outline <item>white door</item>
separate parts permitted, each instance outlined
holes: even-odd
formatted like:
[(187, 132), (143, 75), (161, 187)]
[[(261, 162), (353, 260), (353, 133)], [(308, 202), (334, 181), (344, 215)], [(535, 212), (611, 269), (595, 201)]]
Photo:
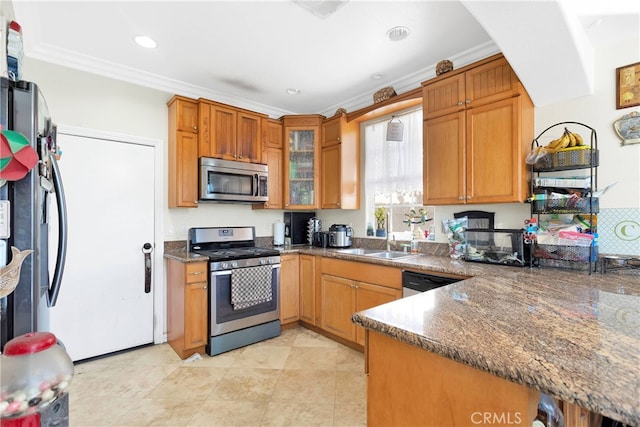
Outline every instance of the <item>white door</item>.
[[(59, 163), (67, 203), (68, 219), (68, 242), (66, 262), (60, 293), (56, 306), (51, 309), (50, 329), (62, 342), (74, 361), (92, 357), (153, 342), (154, 334), (153, 303), (153, 286), (146, 294), (143, 246), (147, 242), (154, 245), (154, 147), (90, 137), (58, 134), (58, 143), (63, 153)], [(50, 224), (58, 224), (55, 218)]]

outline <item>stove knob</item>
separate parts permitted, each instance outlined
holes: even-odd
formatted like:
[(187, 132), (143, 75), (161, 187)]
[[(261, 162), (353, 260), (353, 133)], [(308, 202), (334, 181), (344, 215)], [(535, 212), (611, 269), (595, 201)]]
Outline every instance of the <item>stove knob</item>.
[(238, 267), (238, 263), (235, 261), (234, 260), (231, 264), (231, 265), (233, 268), (237, 268)]
[(228, 269), (228, 263), (224, 262), (223, 261), (221, 265), (222, 269)]
[(267, 260), (265, 259), (260, 259), (260, 263), (261, 265), (265, 265), (267, 262)]

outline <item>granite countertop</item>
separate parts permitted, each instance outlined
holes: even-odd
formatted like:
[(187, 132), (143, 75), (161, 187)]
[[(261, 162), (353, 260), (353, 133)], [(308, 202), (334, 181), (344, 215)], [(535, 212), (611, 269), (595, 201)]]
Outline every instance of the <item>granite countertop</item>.
[[(425, 293), (406, 298), (354, 314), (354, 322), (370, 329), (506, 379), (543, 392), (630, 425), (640, 425), (640, 275), (588, 274), (556, 269), (537, 269), (490, 266), (490, 272)], [(445, 271), (461, 273), (467, 268), (455, 268)]]
[[(463, 281), (354, 314), (353, 321), (367, 328), (509, 380), (543, 392), (630, 425), (640, 425), (640, 274), (602, 274), (551, 268), (522, 268), (467, 262), (442, 256), (424, 254), (391, 260), (344, 254), (334, 249), (295, 247), (280, 249), (281, 253), (302, 253), (386, 265), (418, 271), (442, 272), (470, 278)], [(184, 248), (165, 249), (165, 256), (185, 262), (202, 261), (203, 257), (187, 254)]]

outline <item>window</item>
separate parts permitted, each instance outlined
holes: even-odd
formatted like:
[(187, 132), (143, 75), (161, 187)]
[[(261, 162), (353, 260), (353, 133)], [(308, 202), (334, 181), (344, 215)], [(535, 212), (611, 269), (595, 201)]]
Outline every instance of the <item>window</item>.
[[(422, 109), (413, 109), (370, 122), (363, 123), (362, 128), (365, 150), (365, 203), (367, 211), (367, 221), (372, 224), (373, 228), (377, 228), (374, 216), (375, 207), (384, 207), (388, 209), (391, 215), (390, 229), (397, 240), (410, 240), (410, 226), (402, 221), (408, 219), (404, 215), (413, 208), (417, 211), (422, 207), (422, 186), (423, 182), (422, 169), (423, 124)], [(389, 123), (399, 121), (404, 125), (403, 130), (402, 141), (387, 141), (387, 127)], [(428, 217), (433, 218), (432, 208)]]

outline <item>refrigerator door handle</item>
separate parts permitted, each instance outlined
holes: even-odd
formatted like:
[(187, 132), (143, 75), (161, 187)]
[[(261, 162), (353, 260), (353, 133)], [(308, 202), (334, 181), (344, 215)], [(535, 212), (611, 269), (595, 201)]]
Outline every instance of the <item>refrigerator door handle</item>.
[(56, 198), (58, 214), (59, 227), (58, 249), (56, 259), (56, 265), (52, 282), (48, 292), (48, 298), (47, 305), (51, 307), (55, 306), (60, 289), (66, 259), (67, 245), (68, 225), (66, 203), (60, 172), (54, 154), (50, 153), (49, 155), (52, 166), (52, 175)]

